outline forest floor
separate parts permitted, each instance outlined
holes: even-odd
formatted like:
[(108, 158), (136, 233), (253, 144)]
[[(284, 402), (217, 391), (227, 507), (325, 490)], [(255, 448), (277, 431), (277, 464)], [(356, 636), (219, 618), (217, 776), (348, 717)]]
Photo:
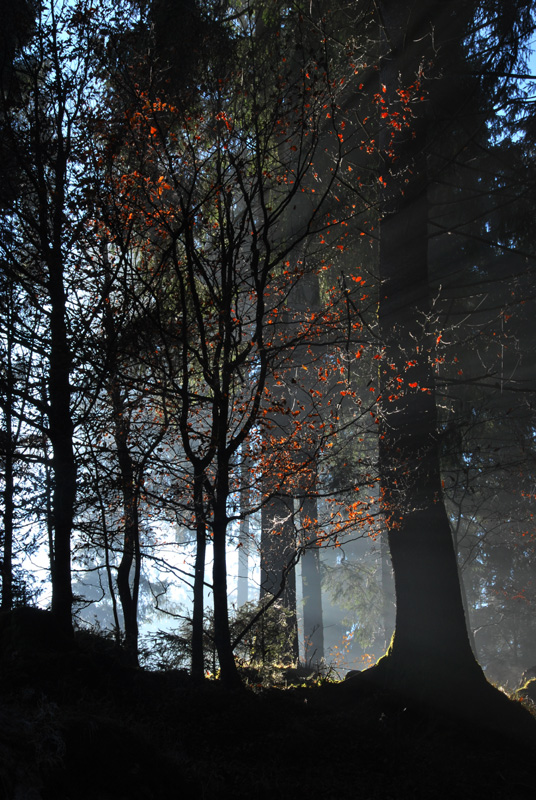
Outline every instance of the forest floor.
[(478, 719), (462, 723), (430, 711), (414, 709), (377, 690), (348, 691), (334, 683), (284, 688), (251, 687), (242, 691), (228, 691), (215, 680), (195, 688), (181, 671), (158, 673), (125, 667), (109, 650), (88, 643), (61, 652), (15, 648), (0, 657), (0, 797), (12, 800), (216, 800), (226, 798), (237, 800), (317, 800), (391, 800), (449, 798), (468, 800), (536, 798), (536, 748), (480, 725)]

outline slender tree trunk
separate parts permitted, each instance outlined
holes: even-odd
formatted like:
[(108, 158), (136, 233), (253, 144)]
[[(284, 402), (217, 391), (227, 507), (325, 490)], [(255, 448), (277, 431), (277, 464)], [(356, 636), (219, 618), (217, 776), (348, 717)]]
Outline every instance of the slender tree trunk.
[(242, 457), (241, 469), (240, 508), (241, 516), (239, 532), (237, 595), (237, 608), (239, 608), (248, 602), (249, 547), (249, 483), (250, 479), (247, 459)]
[[(50, 305), (50, 341), (48, 387), (48, 410), (49, 436), (52, 448), (53, 494), (54, 551), (51, 564), (52, 600), (51, 607), (59, 625), (68, 637), (73, 635), (72, 612), (71, 541), (76, 494), (77, 470), (73, 443), (74, 427), (71, 406), (71, 394), (70, 375), (72, 367), (72, 355), (69, 343), (67, 301), (64, 272), (65, 267), (64, 234), (66, 203), (66, 177), (69, 145), (64, 136), (65, 110), (65, 97), (59, 97), (55, 121), (56, 155), (53, 162), (53, 192), (49, 191), (44, 142), (39, 140), (36, 145), (36, 160), (38, 164), (40, 253), (48, 268), (47, 288)], [(54, 65), (58, 86), (63, 85), (57, 61)], [(35, 134), (40, 136), (39, 125)]]
[(107, 341), (107, 365), (109, 376), (108, 390), (113, 415), (114, 437), (119, 468), (123, 511), (123, 548), (117, 572), (117, 587), (123, 615), (124, 629), (124, 649), (131, 664), (138, 666), (138, 604), (141, 564), (138, 495), (138, 482), (135, 472), (135, 465), (131, 452), (129, 440), (130, 429), (129, 412), (126, 401), (124, 387), (120, 385), (120, 358), (118, 341), (119, 333), (116, 329), (113, 309), (110, 302), (111, 272), (107, 254), (107, 243), (103, 241), (103, 261), (105, 268), (105, 281), (103, 291), (104, 323)]
[(120, 642), (120, 628), (118, 607), (112, 571), (112, 566), (110, 558), (110, 536), (106, 521), (106, 512), (103, 500), (99, 490), (97, 489), (102, 522), (103, 536), (103, 546), (105, 561), (105, 565), (108, 588), (112, 604), (112, 611), (114, 622), (114, 636), (116, 644), (119, 648)]
[[(139, 521), (137, 497), (135, 487), (134, 467), (128, 447), (128, 435), (122, 415), (118, 416), (117, 411), (115, 415), (115, 437), (121, 476), (121, 488), (123, 501), (124, 534), (122, 555), (117, 572), (117, 586), (123, 614), (125, 635), (125, 649), (129, 659), (133, 664), (138, 665), (138, 618), (139, 566), (140, 557), (139, 546)], [(133, 567), (135, 571), (131, 577)]]
[(70, 385), (71, 355), (68, 340), (66, 320), (66, 297), (63, 284), (63, 269), (60, 256), (57, 252), (50, 262), (49, 293), (51, 304), (50, 324), (51, 338), (49, 369), (49, 434), (52, 447), (53, 495), (54, 549), (52, 567), (52, 610), (65, 634), (72, 634), (71, 540), (76, 492), (76, 464), (73, 445), (74, 428), (71, 411), (71, 389)]
[(196, 530), (196, 555), (194, 569), (192, 631), (191, 675), (194, 680), (203, 682), (205, 673), (204, 666), (204, 597), (206, 550), (206, 528), (203, 499), (203, 472), (194, 475), (193, 499)]
[(13, 453), (11, 437), (9, 437), (6, 442), (4, 489), (4, 524), (3, 541), (2, 564), (2, 596), (0, 610), (4, 612), (11, 610), (13, 603), (13, 574), (12, 569), (13, 535), (14, 505), (13, 499), (14, 491), (13, 460)]
[[(229, 464), (225, 456), (225, 440), (220, 445), (218, 456), (218, 473), (213, 510), (213, 586), (214, 608), (214, 635), (220, 668), (220, 680), (229, 687), (240, 687), (241, 683), (233, 653), (229, 624), (228, 605), (226, 548), (227, 540), (227, 504), (229, 496)], [(227, 414), (222, 415), (223, 419), (227, 419)]]
[(129, 430), (128, 417), (121, 389), (115, 381), (111, 388), (111, 395), (114, 418), (114, 434), (120, 473), (124, 527), (123, 550), (117, 573), (117, 587), (123, 614), (125, 637), (125, 650), (130, 661), (134, 665), (138, 664), (138, 602), (141, 565), (140, 560), (140, 541), (138, 501), (136, 486), (135, 468), (129, 448)]
[(10, 295), (7, 299), (8, 309), (7, 332), (6, 375), (6, 393), (4, 413), (5, 423), (4, 483), (4, 524), (2, 562), (2, 596), (0, 610), (5, 612), (11, 610), (13, 603), (13, 580), (12, 565), (13, 543), (14, 505), (14, 465), (15, 447), (13, 439), (13, 393), (14, 385), (12, 355), (13, 342), (12, 337), (12, 299)]
[(239, 608), (247, 603), (249, 598), (249, 554), (248, 550), (249, 544), (249, 518), (247, 517), (240, 521), (239, 540), (237, 590), (237, 607)]

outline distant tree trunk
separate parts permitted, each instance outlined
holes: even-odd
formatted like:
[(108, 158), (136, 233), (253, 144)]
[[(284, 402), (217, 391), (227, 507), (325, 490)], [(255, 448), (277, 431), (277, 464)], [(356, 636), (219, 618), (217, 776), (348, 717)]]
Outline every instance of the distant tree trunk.
[[(272, 474), (274, 468), (273, 463), (265, 470), (262, 478), (264, 501), (261, 511), (260, 572), (260, 599), (279, 594), (279, 601), (287, 615), (287, 624), (292, 632), (289, 638), (290, 647), (285, 659), (294, 664), (299, 658), (299, 651), (296, 598), (296, 580), (295, 569), (288, 570), (288, 565), (293, 561), (296, 551), (296, 540), (294, 518), (294, 495), (296, 484), (294, 475), (288, 474), (285, 478)], [(270, 412), (270, 426), (265, 433), (274, 439), (272, 452), (277, 453), (277, 449), (285, 450), (291, 441), (289, 421), (292, 399), (278, 384), (273, 373), (267, 380), (267, 387), (272, 400), (273, 406)], [(284, 309), (281, 318), (289, 323), (288, 310)], [(268, 444), (267, 452), (271, 449)]]
[(287, 573), (287, 568), (295, 553), (296, 546), (293, 516), (294, 512), (294, 498), (276, 495), (270, 498), (262, 508), (261, 553), (261, 600), (267, 595), (274, 595), (278, 593), (285, 582), (281, 597), (281, 603), (287, 614), (287, 623), (292, 631), (290, 648), (287, 656), (288, 662), (296, 662), (299, 656), (296, 603), (296, 577), (294, 568)]
[[(324, 658), (324, 640), (322, 606), (321, 576), (320, 567), (319, 547), (313, 544), (305, 550), (301, 559), (302, 573), (302, 592), (304, 601), (303, 612), (304, 647), (305, 659), (305, 664), (318, 665)], [(318, 518), (317, 503), (317, 497), (305, 498), (302, 511), (302, 519), (313, 521)]]
[(249, 482), (250, 478), (247, 459), (243, 457), (241, 464), (240, 510), (241, 515), (239, 531), (238, 552), (237, 606), (239, 608), (248, 602), (249, 543)]
[(389, 550), (389, 546), (387, 533), (384, 529), (381, 534), (380, 543), (381, 574), (383, 605), (383, 612), (384, 646), (386, 650), (390, 643), (395, 626), (395, 610), (396, 606), (392, 566)]
[[(382, 501), (393, 567), (396, 597), (396, 628), (387, 664), (400, 682), (417, 688), (430, 682), (439, 673), (460, 680), (481, 675), (469, 645), (456, 562), (449, 522), (443, 500), (439, 464), (434, 376), (432, 371), (433, 333), (429, 328), (430, 310), (428, 267), (427, 136), (426, 106), (424, 100), (401, 130), (387, 123), (382, 134), (383, 182), (384, 186), (381, 223), (379, 320), (384, 349), (380, 372), (381, 418), (379, 455)], [(387, 115), (406, 114), (403, 91), (423, 78), (419, 71), (433, 60), (434, 11), (438, 14), (442, 4), (425, 3), (424, 10), (412, 3), (386, 0), (381, 5), (388, 51), (382, 62), (381, 79)], [(440, 79), (427, 82), (427, 89), (433, 94)]]
[(249, 544), (249, 518), (247, 517), (240, 521), (239, 538), (237, 593), (237, 607), (239, 608), (247, 603), (249, 598), (249, 554), (248, 550)]
[(100, 489), (98, 475), (99, 465), (94, 453), (90, 454), (94, 461), (96, 481), (96, 493), (102, 522), (103, 546), (105, 565), (107, 583), (112, 605), (112, 611), (114, 623), (114, 636), (116, 644), (119, 648), (121, 639), (121, 632), (119, 618), (118, 607), (110, 557), (110, 533), (108, 529), (106, 517), (106, 506)]

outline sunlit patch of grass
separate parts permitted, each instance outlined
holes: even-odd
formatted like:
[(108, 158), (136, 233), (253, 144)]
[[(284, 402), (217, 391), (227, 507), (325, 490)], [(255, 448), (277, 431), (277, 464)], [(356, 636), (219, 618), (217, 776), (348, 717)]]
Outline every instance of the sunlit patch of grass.
[(513, 692), (509, 693), (510, 698), (514, 701), (519, 702), (536, 720), (536, 679), (531, 679), (522, 686)]

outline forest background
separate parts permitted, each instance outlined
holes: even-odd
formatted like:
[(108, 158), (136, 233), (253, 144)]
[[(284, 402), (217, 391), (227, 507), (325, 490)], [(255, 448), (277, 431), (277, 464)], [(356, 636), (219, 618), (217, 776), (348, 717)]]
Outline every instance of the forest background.
[(534, 481), (534, 137), (533, 80), (527, 67), (535, 22), (531, 2), (364, 2), (299, 5), (144, 2), (28, 3), (16, 10), (2, 1), (1, 76), (1, 298), (2, 609), (48, 604), (63, 636), (93, 624), (110, 634), (132, 665), (187, 666), (197, 680), (217, 671), (232, 685), (238, 664), (297, 663), (363, 669), (382, 655), (392, 639), (395, 664), (469, 663), (469, 647), (490, 679), (514, 687), (525, 670), (536, 664)]

